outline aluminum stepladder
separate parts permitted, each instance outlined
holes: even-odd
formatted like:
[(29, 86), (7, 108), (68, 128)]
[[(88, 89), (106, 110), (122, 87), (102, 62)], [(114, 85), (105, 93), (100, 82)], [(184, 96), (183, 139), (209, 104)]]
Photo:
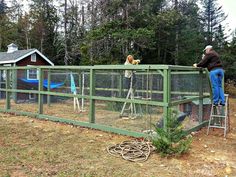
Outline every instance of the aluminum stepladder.
[[(126, 117), (128, 116), (124, 116), (124, 114), (125, 110), (131, 111), (130, 112), (131, 119), (132, 117), (133, 119), (138, 117), (139, 115), (138, 113), (137, 115), (136, 104), (134, 103), (132, 101), (128, 107), (128, 109), (124, 109), (126, 108), (127, 104), (127, 102), (124, 102), (120, 115), (121, 119), (122, 117)], [(129, 99), (134, 100), (135, 98), (134, 94), (133, 81), (133, 73), (132, 73), (130, 81), (130, 87), (127, 94), (126, 99)], [(142, 113), (141, 104), (140, 106), (140, 110)]]
[(217, 128), (224, 129), (224, 137), (226, 137), (227, 130), (228, 132), (230, 128), (229, 111), (229, 95), (227, 94), (225, 94), (225, 106), (215, 106), (212, 104), (211, 108), (211, 112), (209, 121), (208, 125), (207, 134), (208, 136), (210, 128)]

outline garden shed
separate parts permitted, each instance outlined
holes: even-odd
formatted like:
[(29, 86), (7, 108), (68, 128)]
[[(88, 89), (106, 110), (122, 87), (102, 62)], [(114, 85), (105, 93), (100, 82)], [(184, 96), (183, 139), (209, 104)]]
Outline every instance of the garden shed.
[[(34, 49), (18, 50), (18, 46), (16, 44), (12, 43), (8, 46), (8, 50), (5, 52), (0, 52), (0, 66), (6, 67), (10, 67), (21, 66), (19, 67), (28, 66), (54, 66), (54, 63), (51, 61), (44, 55), (39, 51), (36, 49)], [(27, 70), (12, 70), (10, 74), (11, 77), (16, 79), (17, 77), (17, 81), (13, 79), (11, 84), (13, 88), (22, 89), (28, 89), (30, 90), (35, 88), (33, 87), (38, 87), (37, 82), (39, 77), (37, 68), (31, 68)], [(30, 94), (18, 93), (11, 96), (13, 96), (15, 101), (18, 100), (33, 100), (37, 99), (35, 94)], [(0, 84), (1, 88), (5, 87), (6, 81), (6, 72), (5, 70), (1, 70), (0, 75)], [(0, 92), (0, 98), (5, 98), (5, 94), (4, 92)]]

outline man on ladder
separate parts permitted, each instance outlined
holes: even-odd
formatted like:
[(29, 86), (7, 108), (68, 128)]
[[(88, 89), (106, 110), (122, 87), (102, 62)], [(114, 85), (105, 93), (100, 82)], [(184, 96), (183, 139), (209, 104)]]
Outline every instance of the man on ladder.
[[(202, 60), (197, 64), (193, 64), (194, 67), (200, 67), (207, 68), (210, 73), (210, 78), (212, 89), (213, 99), (213, 103), (211, 112), (211, 116), (209, 121), (208, 132), (210, 127), (213, 127), (211, 124), (214, 118), (221, 116), (224, 120), (225, 122), (225, 126), (224, 127), (220, 126), (214, 126), (215, 129), (216, 128), (224, 128), (226, 133), (226, 131), (228, 122), (225, 121), (228, 121), (228, 120), (225, 115), (228, 115), (224, 113), (228, 112), (228, 105), (225, 106), (225, 96), (224, 91), (222, 87), (222, 81), (224, 77), (224, 75), (223, 66), (218, 53), (214, 51), (212, 46), (211, 45), (207, 45), (204, 50), (205, 54), (203, 54)], [(221, 106), (223, 111), (216, 111), (219, 105)], [(217, 115), (223, 113), (224, 115)], [(228, 95), (227, 98), (227, 103), (228, 101)]]
[[(128, 92), (126, 98), (126, 99), (130, 99), (128, 98), (132, 99), (130, 100), (134, 99), (134, 91), (136, 80), (135, 74), (134, 71), (130, 70), (125, 70), (125, 85), (128, 90)], [(140, 60), (134, 60), (133, 56), (132, 55), (128, 55), (124, 64), (125, 65), (136, 65), (140, 63)], [(131, 117), (136, 117), (136, 107), (134, 103), (130, 103), (129, 109), (131, 113)], [(120, 114), (120, 117), (124, 117), (123, 116), (127, 102), (125, 102), (122, 108), (122, 110)]]

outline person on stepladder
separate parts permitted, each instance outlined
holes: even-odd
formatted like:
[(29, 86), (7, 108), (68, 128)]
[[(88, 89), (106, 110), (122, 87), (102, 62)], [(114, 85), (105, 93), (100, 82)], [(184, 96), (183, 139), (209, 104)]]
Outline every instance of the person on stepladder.
[(196, 63), (192, 65), (195, 67), (200, 67), (207, 68), (210, 73), (210, 79), (212, 87), (213, 98), (213, 102), (214, 106), (218, 106), (219, 103), (221, 106), (225, 106), (225, 102), (224, 91), (222, 88), (222, 82), (224, 75), (223, 67), (219, 54), (215, 51), (211, 45), (207, 45), (203, 51), (206, 53), (204, 55), (203, 53), (202, 59), (198, 64)]
[[(132, 87), (133, 89), (136, 81), (136, 78), (134, 72), (135, 71), (129, 70), (125, 70), (125, 85), (127, 89), (129, 89), (131, 85), (132, 82)], [(124, 64), (125, 65), (136, 65), (140, 63), (140, 60), (135, 60), (133, 56), (132, 55), (128, 55)]]
[[(135, 71), (131, 70), (125, 70), (125, 88), (128, 89), (128, 93), (127, 94), (126, 99), (134, 99), (134, 92), (136, 80), (135, 73)], [(140, 63), (140, 60), (134, 60), (134, 57), (132, 55), (128, 55), (124, 64), (125, 65), (136, 65)], [(131, 117), (136, 117), (136, 109), (135, 104), (131, 103), (130, 103), (129, 109), (131, 113)], [(123, 116), (127, 102), (125, 102), (122, 108), (120, 115), (120, 117), (124, 117)]]

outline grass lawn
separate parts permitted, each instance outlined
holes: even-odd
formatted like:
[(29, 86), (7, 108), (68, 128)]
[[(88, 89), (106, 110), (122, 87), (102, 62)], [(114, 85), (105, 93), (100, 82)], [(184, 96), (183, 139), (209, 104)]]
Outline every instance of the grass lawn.
[(74, 176), (91, 177), (120, 177), (124, 176), (129, 177), (175, 176), (180, 177), (187, 176), (197, 177), (218, 176), (236, 176), (236, 99), (230, 99), (230, 108), (231, 130), (227, 135), (227, 140), (223, 136), (223, 130), (210, 131), (210, 135), (206, 137), (206, 127), (196, 133), (193, 138), (193, 142), (189, 153), (180, 157), (162, 158), (158, 153), (152, 153), (148, 160), (142, 163), (134, 163), (109, 155), (106, 150), (108, 145), (120, 143), (125, 140), (131, 140), (132, 137), (118, 135), (95, 130), (52, 122), (33, 119), (26, 117), (7, 114), (0, 114), (0, 176), (9, 177), (62, 176), (70, 177)]

